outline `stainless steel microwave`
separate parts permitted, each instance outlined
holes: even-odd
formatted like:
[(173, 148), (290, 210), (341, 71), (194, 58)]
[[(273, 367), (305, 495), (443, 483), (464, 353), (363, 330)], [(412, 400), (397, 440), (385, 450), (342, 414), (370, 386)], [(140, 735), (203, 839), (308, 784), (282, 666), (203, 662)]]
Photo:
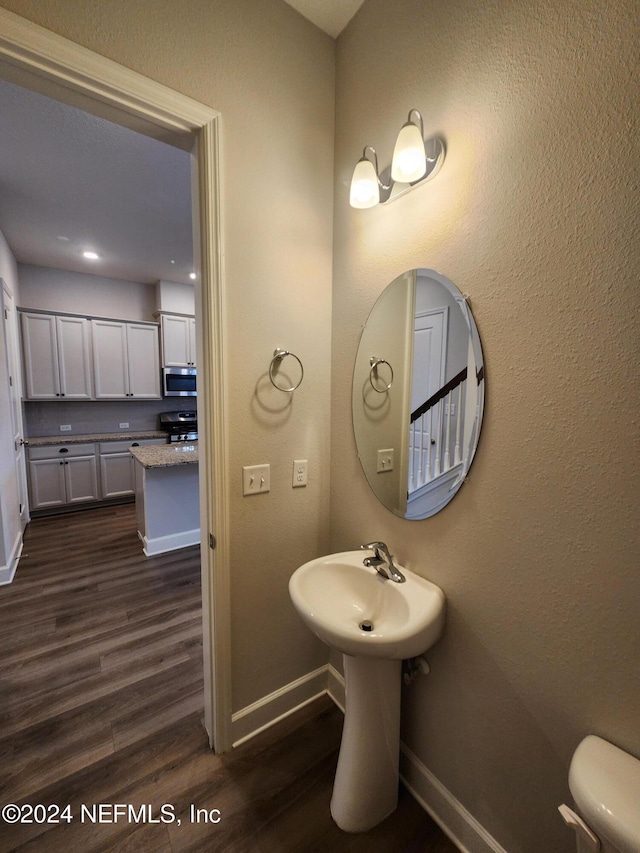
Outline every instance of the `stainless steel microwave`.
[(183, 397), (197, 396), (196, 383), (196, 368), (165, 367), (163, 370), (163, 396), (169, 397), (178, 396)]

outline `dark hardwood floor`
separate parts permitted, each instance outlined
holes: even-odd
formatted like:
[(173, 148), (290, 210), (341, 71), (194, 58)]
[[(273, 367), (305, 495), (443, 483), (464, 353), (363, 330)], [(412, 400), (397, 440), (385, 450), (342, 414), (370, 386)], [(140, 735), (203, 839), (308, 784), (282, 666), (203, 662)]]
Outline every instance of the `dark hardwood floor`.
[(307, 853), (313, 851), (455, 853), (456, 848), (402, 788), (398, 810), (374, 830), (356, 836), (341, 832), (330, 819), (329, 806), (343, 716), (325, 696), (229, 753), (218, 757), (210, 751), (202, 723), (203, 704), (201, 610), (198, 548), (190, 548), (153, 558), (144, 557), (137, 535), (133, 504), (34, 520), (27, 528), (23, 555), (13, 585), (0, 588), (0, 807), (15, 803), (31, 822), (11, 823), (0, 818), (0, 851), (154, 851), (229, 851), (233, 853)]

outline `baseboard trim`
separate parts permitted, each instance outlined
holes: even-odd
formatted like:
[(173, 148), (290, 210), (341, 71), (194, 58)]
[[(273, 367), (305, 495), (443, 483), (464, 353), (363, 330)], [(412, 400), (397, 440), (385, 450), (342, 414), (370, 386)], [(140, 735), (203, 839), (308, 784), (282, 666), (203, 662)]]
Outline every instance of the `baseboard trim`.
[(22, 533), (19, 533), (12, 550), (8, 563), (4, 566), (0, 566), (0, 586), (12, 584), (23, 549), (23, 540)]
[(201, 540), (200, 528), (160, 537), (150, 539), (138, 532), (139, 537), (142, 541), (144, 554), (149, 557), (168, 552), (199, 544)]
[(327, 665), (318, 669), (284, 686), (232, 715), (232, 744), (234, 748), (323, 695), (327, 692)]
[(416, 800), (441, 828), (462, 853), (508, 853), (502, 847), (417, 757), (401, 742), (400, 767), (400, 778)]

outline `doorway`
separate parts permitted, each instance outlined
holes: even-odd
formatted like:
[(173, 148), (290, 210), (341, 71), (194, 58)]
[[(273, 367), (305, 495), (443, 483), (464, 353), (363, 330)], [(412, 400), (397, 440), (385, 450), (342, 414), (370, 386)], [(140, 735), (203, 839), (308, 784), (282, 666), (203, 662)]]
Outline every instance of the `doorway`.
[(197, 343), (199, 370), (199, 405), (204, 415), (199, 423), (201, 532), (205, 702), (205, 722), (211, 746), (218, 753), (231, 747), (230, 627), (227, 486), (227, 439), (224, 402), (225, 348), (223, 317), (224, 289), (221, 258), (219, 180), (219, 114), (214, 110), (50, 32), (4, 9), (0, 9), (0, 77), (124, 126), (190, 151), (197, 176), (194, 194), (195, 245), (201, 283), (195, 309), (201, 320)]

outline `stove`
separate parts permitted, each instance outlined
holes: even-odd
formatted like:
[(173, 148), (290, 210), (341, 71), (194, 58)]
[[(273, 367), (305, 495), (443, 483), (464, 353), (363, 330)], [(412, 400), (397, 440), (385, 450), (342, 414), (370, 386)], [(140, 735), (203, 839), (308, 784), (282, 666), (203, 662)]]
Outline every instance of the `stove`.
[(168, 443), (183, 441), (193, 441), (198, 439), (197, 424), (197, 412), (192, 410), (182, 410), (162, 413), (159, 414), (159, 429), (167, 433), (167, 439)]

